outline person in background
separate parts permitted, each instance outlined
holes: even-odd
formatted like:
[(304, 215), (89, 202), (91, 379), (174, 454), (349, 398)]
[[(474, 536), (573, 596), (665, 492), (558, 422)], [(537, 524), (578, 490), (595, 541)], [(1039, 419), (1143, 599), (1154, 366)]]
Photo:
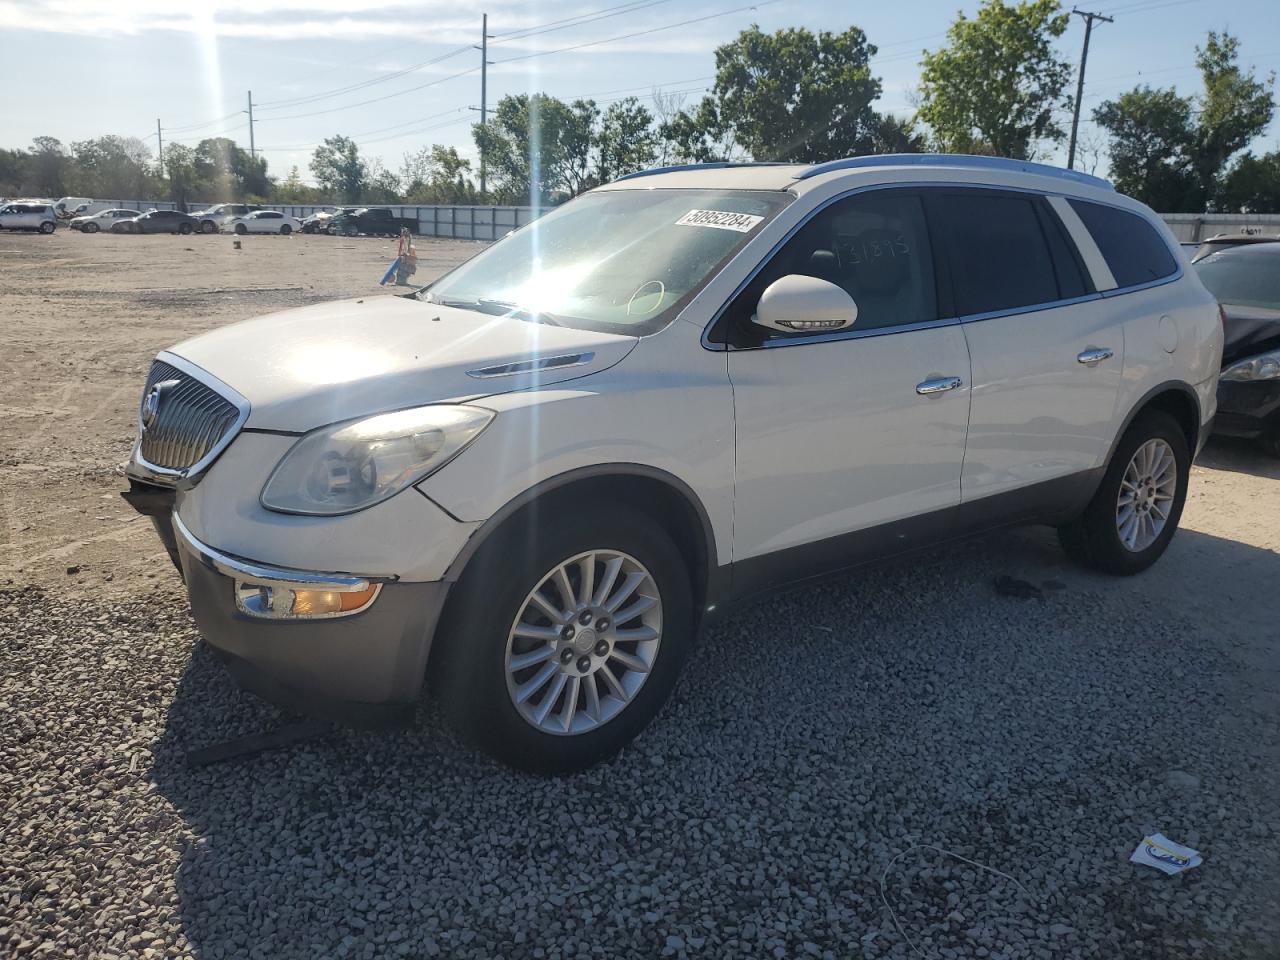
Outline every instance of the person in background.
[(396, 270), (396, 285), (408, 285), (410, 277), (417, 271), (417, 255), (410, 231), (407, 227), (402, 227), (398, 243), (398, 258)]

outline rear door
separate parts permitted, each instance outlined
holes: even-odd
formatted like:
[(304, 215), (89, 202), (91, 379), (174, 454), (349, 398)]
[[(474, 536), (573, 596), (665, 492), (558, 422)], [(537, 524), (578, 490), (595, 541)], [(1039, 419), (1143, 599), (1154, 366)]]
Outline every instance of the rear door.
[[(920, 194), (907, 190), (873, 190), (839, 200), (814, 215), (729, 305), (712, 336), (728, 342), (728, 369), (734, 392), (737, 463), (734, 516), (735, 586), (754, 580), (795, 580), (875, 554), (898, 552), (949, 534), (958, 503), (969, 406), (969, 361), (963, 333), (940, 302), (927, 223)], [(769, 284), (788, 273), (815, 276), (843, 287), (859, 306), (854, 326), (838, 333), (784, 334), (772, 332), (750, 322), (761, 294)]]
[[(972, 360), (971, 408), (961, 496), (966, 505), (1021, 491), (1026, 498), (988, 502), (995, 519), (1017, 519), (1020, 504), (1033, 514), (1069, 495), (1074, 483), (1086, 488), (1091, 471), (1103, 464), (1109, 446), (1123, 368), (1124, 342), (1122, 327), (1109, 311), (1098, 309), (1099, 295), (1068, 234), (1051, 205), (1038, 194), (977, 188), (935, 190), (929, 197), (930, 216), (940, 238), (954, 299)], [(980, 517), (980, 508), (965, 512)]]

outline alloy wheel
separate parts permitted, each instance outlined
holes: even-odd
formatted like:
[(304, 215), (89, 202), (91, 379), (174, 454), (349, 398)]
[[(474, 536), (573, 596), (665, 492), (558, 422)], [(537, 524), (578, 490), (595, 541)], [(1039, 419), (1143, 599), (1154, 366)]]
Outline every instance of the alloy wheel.
[(1142, 552), (1151, 546), (1159, 537), (1167, 525), (1177, 488), (1177, 460), (1169, 444), (1163, 439), (1153, 438), (1142, 444), (1134, 453), (1121, 479), (1116, 509), (1116, 528), (1121, 544), (1131, 552)]
[(557, 735), (576, 735), (594, 730), (620, 714), (635, 697), (653, 669), (662, 640), (662, 602), (656, 583), (648, 569), (632, 556), (617, 551), (602, 549), (575, 555), (548, 571), (524, 600), (509, 632), (505, 657), (507, 689), (512, 702), (524, 720), (542, 732)]

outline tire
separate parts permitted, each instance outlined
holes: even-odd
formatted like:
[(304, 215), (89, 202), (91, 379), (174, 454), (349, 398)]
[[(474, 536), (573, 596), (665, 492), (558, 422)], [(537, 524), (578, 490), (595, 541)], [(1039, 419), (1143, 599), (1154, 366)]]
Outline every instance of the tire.
[(49, 235), (54, 233), (56, 229), (56, 224), (49, 221), (42, 221), (38, 230), (43, 234)]
[[(1163, 412), (1150, 409), (1138, 415), (1120, 439), (1096, 493), (1081, 515), (1058, 529), (1060, 542), (1069, 556), (1081, 565), (1113, 575), (1132, 575), (1147, 569), (1161, 557), (1176, 531), (1185, 500), (1191, 459), (1186, 438), (1176, 419)], [(1134, 542), (1128, 546), (1122, 536), (1120, 499), (1132, 464), (1136, 469), (1129, 479), (1146, 480), (1149, 473), (1155, 484), (1138, 483), (1141, 500), (1136, 511), (1126, 511), (1135, 523), (1124, 528)], [(1158, 452), (1162, 459), (1143, 462), (1137, 457), (1140, 451)], [(1148, 506), (1150, 490), (1169, 497)], [(1166, 504), (1163, 522), (1158, 531), (1160, 503)], [(1172, 489), (1161, 485), (1161, 476), (1172, 481)], [(1164, 466), (1167, 457), (1172, 457), (1172, 466)]]
[(84, 225), (82, 229), (83, 233), (97, 233), (100, 229), (99, 225), (91, 222)]
[(289, 236), (293, 232), (291, 225), (287, 224), (283, 224), (280, 229), (280, 234), (284, 236)]
[(234, 228), (235, 234), (242, 236), (247, 234), (247, 227), (243, 224), (236, 224)]
[(184, 223), (179, 226), (179, 235), (188, 235), (192, 234), (194, 229), (192, 225), (188, 223)]
[(353, 226), (349, 226), (343, 231), (345, 236), (350, 237), (357, 237), (359, 232), (357, 228)]
[(331, 236), (335, 236), (339, 235), (339, 229), (334, 225), (330, 225), (326, 227), (324, 232)]
[[(643, 514), (621, 507), (587, 508), (554, 523), (544, 523), (520, 544), (514, 534), (523, 531), (518, 523), (486, 545), (468, 566), (442, 621), (431, 681), (454, 727), (497, 760), (526, 771), (545, 775), (580, 771), (617, 753), (643, 730), (668, 698), (693, 642), (694, 620), (689, 574), (681, 554), (661, 526)], [(572, 591), (582, 591), (585, 564), (590, 563), (598, 590), (606, 583), (607, 559), (623, 565), (604, 604), (585, 609), (579, 599), (568, 623), (558, 628), (533, 599), (534, 592), (557, 599), (562, 610), (564, 593), (555, 589), (555, 570), (564, 569)], [(623, 616), (639, 600), (658, 603), (616, 625), (611, 623), (598, 635), (593, 632), (633, 573), (639, 579), (633, 593), (621, 599)], [(517, 622), (529, 624), (540, 617), (549, 636), (513, 637)], [(649, 665), (647, 670), (629, 669), (614, 657), (618, 653)], [(542, 657), (509, 673), (509, 656)], [(619, 639), (618, 628), (646, 632), (635, 639)], [(546, 715), (542, 727), (534, 717), (544, 706)], [(515, 702), (522, 688), (528, 691), (522, 706)], [(596, 689), (594, 710), (587, 684)], [(575, 733), (563, 733), (567, 721)], [(567, 708), (571, 691), (575, 708)], [(612, 691), (625, 691), (625, 701)]]
[(201, 232), (205, 234), (211, 234), (216, 233), (218, 229), (217, 224), (211, 221), (201, 221)]

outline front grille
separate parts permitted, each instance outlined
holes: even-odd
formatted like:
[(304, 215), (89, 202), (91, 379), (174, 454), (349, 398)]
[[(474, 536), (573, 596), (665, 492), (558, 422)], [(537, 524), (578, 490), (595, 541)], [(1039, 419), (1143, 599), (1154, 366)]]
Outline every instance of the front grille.
[(154, 386), (168, 381), (173, 383), (163, 390), (152, 422), (144, 428), (141, 438), (141, 456), (151, 465), (172, 470), (186, 470), (197, 464), (226, 439), (235, 427), (240, 416), (240, 408), (207, 385), (164, 361), (155, 360), (150, 370), (143, 396), (143, 404)]

